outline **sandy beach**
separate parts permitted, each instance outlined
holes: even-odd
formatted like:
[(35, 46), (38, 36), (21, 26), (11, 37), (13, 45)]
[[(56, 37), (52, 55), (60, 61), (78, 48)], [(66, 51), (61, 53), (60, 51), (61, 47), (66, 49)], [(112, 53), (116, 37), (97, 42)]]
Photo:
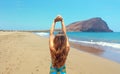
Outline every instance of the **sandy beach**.
[[(48, 42), (48, 38), (41, 37), (36, 35), (32, 33), (26, 32), (0, 32), (0, 74), (49, 74), (49, 69), (51, 61), (49, 49)], [(103, 58), (83, 52), (71, 47), (66, 63), (66, 66), (67, 74), (120, 74), (120, 64)]]

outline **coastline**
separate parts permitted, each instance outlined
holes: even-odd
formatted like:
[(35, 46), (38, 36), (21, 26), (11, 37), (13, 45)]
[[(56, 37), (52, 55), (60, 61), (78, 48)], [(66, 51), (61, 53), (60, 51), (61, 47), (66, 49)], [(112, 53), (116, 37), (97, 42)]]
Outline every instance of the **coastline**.
[[(51, 64), (50, 53), (48, 44), (48, 38), (38, 36), (32, 33), (26, 32), (0, 32), (0, 74), (48, 74), (50, 69), (50, 62)], [(67, 74), (80, 74), (78, 73), (85, 74), (120, 74), (120, 64), (103, 58), (89, 54), (85, 52), (82, 52), (76, 49), (71, 47), (70, 50), (66, 63)]]
[[(79, 42), (79, 40), (71, 39), (71, 37), (72, 37), (69, 33), (68, 31), (69, 36), (68, 34), (69, 38), (69, 39), (71, 47), (72, 47), (81, 51), (89, 53), (103, 58), (108, 59), (112, 61), (114, 61), (118, 63), (120, 63), (120, 60), (118, 59), (120, 56), (119, 51), (118, 53), (119, 49), (111, 48), (111, 47), (104, 46), (104, 44), (106, 44), (110, 46), (111, 46), (111, 45), (111, 43), (103, 42), (98, 43), (100, 42), (95, 43), (97, 42), (90, 42), (84, 43), (84, 40), (83, 42)], [(38, 33), (33, 33), (39, 36), (47, 37), (48, 38), (49, 37), (49, 33), (41, 32), (36, 32)], [(112, 47), (115, 46), (113, 47), (116, 47), (115, 43), (114, 45), (113, 44)], [(118, 46), (117, 44), (117, 48)]]

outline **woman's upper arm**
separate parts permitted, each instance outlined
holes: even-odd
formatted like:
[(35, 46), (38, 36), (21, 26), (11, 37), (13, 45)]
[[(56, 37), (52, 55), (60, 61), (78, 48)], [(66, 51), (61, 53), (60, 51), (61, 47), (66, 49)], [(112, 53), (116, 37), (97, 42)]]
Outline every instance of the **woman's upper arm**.
[(66, 45), (68, 52), (70, 48), (69, 40), (67, 36), (67, 43)]
[(68, 36), (67, 38), (67, 46), (70, 46)]
[(51, 36), (50, 34), (49, 41), (49, 46), (50, 50), (52, 47), (53, 49), (54, 43), (53, 44), (54, 37), (53, 33)]

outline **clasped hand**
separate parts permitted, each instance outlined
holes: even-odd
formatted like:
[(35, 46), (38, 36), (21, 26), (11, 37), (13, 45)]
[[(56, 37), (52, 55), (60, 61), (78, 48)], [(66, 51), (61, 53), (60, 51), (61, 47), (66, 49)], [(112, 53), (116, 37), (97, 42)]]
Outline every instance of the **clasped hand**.
[(62, 16), (58, 15), (54, 20), (54, 22), (60, 22), (58, 21), (62, 22), (63, 20)]

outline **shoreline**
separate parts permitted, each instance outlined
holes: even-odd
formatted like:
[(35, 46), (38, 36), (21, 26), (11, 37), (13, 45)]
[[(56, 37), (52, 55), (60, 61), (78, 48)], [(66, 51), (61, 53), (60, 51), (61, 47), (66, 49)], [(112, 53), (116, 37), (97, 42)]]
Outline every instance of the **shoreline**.
[[(82, 44), (77, 42), (70, 41), (70, 43), (71, 47), (72, 47), (80, 51), (86, 52), (94, 55), (97, 56), (104, 58), (109, 60), (114, 61), (118, 63), (120, 63), (120, 60), (118, 59), (120, 56), (119, 54), (113, 51), (110, 51), (112, 50), (105, 47), (97, 45), (86, 44)], [(41, 35), (34, 33), (33, 34), (40, 36), (49, 38), (47, 37), (49, 36), (45, 36), (40, 34)], [(111, 56), (111, 54), (112, 54), (112, 55)]]

